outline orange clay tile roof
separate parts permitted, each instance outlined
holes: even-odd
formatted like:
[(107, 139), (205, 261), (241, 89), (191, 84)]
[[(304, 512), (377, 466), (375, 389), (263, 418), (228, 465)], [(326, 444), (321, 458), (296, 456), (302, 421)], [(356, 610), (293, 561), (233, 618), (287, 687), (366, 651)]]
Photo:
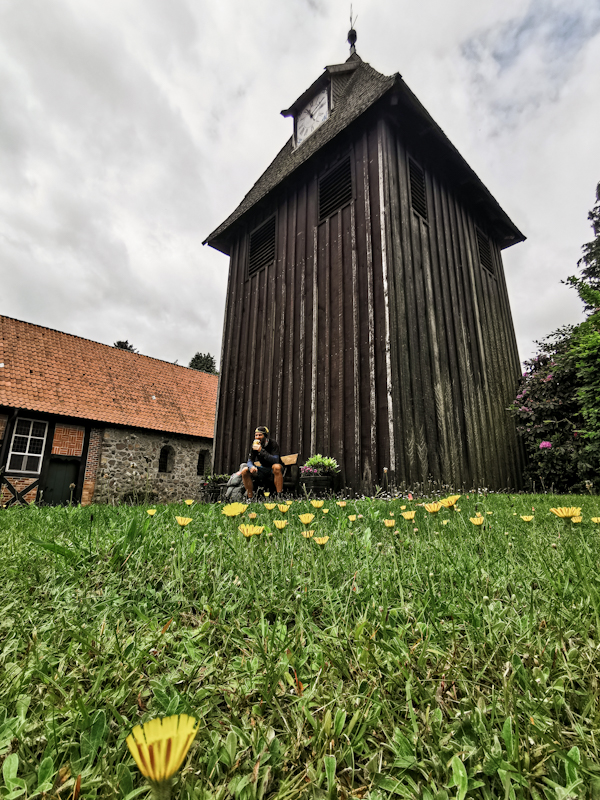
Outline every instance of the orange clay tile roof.
[(122, 350), (75, 336), (6, 317), (0, 316), (0, 369), (0, 405), (40, 412), (147, 429), (209, 438), (213, 437), (218, 377), (149, 357)]

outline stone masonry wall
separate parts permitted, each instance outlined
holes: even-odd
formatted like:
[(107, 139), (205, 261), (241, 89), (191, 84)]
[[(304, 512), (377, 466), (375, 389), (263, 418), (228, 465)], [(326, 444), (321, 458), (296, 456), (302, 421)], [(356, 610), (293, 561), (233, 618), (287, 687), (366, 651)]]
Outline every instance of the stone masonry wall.
[[(212, 440), (127, 429), (106, 428), (104, 432), (92, 503), (114, 503), (124, 500), (142, 500), (147, 493), (151, 501), (164, 503), (182, 500), (187, 498), (196, 499), (199, 494), (201, 476), (196, 475), (200, 449), (209, 453), (205, 460), (208, 465), (212, 454)], [(169, 472), (159, 472), (159, 457), (161, 449), (166, 446), (172, 448), (172, 455), (169, 461)]]

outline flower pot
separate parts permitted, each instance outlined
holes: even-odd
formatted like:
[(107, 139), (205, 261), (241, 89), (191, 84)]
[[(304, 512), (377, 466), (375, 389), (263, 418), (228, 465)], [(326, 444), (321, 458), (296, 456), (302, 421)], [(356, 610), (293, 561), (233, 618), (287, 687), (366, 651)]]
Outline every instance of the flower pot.
[(300, 481), (306, 492), (314, 494), (325, 494), (333, 492), (334, 480), (334, 475), (307, 475), (305, 476), (301, 476)]

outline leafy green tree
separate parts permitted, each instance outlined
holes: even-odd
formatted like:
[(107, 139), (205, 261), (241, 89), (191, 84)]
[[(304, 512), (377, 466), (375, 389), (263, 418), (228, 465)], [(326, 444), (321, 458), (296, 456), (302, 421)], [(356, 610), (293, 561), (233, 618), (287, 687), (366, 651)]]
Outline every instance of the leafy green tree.
[(189, 364), (189, 368), (212, 374), (218, 374), (215, 358), (209, 353), (204, 354), (199, 352), (197, 352), (192, 358)]
[(596, 237), (583, 246), (583, 255), (578, 264), (581, 270), (581, 277), (570, 276), (565, 282), (576, 289), (589, 316), (578, 326), (559, 329), (538, 343), (538, 352), (534, 359), (527, 361), (516, 399), (510, 410), (516, 418), (518, 431), (522, 438), (527, 456), (526, 483), (538, 480), (543, 488), (559, 491), (600, 489), (600, 184), (597, 185), (597, 204), (589, 214)]
[(134, 348), (134, 346), (127, 341), (129, 340), (117, 340), (113, 345), (115, 348), (125, 350), (134, 353), (138, 353), (138, 350)]

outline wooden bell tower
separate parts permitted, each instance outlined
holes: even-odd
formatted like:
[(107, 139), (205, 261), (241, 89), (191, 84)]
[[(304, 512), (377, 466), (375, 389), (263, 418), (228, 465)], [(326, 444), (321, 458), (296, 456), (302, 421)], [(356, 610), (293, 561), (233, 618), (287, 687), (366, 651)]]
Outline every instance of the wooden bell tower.
[(525, 239), (398, 74), (386, 77), (361, 60), (353, 45), (347, 62), (330, 66), (283, 114), (293, 120), (293, 135), (230, 217), (205, 240), (230, 258), (215, 442), (215, 472), (232, 472), (244, 461), (256, 423), (268, 425), (285, 453), (299, 451), (302, 461), (317, 452), (337, 458), (345, 485), (364, 492), (383, 482), (384, 468), (390, 481), (409, 486), (429, 478), (458, 487), (518, 488), (523, 459), (512, 421), (505, 412), (514, 395), (520, 367), (500, 251)]

